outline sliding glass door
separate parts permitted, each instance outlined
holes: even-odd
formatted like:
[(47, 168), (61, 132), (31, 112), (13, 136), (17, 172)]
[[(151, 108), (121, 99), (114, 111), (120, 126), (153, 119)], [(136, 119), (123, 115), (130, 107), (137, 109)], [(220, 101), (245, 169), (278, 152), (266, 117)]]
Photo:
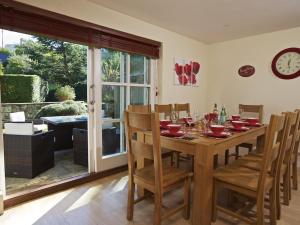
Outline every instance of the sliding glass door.
[(154, 103), (154, 88), (153, 75), (153, 62), (148, 58), (140, 55), (130, 54), (114, 50), (101, 48), (103, 49), (94, 49), (94, 69), (93, 73), (95, 86), (94, 95), (95, 103), (94, 107), (95, 131), (94, 137), (96, 162), (95, 171), (101, 171), (127, 164), (127, 159), (125, 143), (125, 132), (123, 120), (123, 113), (129, 104), (147, 104)]

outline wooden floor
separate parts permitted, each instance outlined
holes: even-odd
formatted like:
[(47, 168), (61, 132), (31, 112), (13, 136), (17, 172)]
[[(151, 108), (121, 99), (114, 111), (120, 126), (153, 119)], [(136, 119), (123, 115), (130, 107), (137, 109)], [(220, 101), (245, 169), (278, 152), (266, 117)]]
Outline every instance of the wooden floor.
[[(139, 203), (135, 206), (134, 222), (127, 222), (126, 217), (127, 189), (127, 174), (124, 172), (119, 174), (80, 186), (76, 188), (55, 194), (8, 209), (0, 218), (1, 225), (94, 225), (119, 225), (128, 224), (145, 225), (152, 224), (153, 205), (150, 199)], [(283, 214), (282, 219), (277, 223), (280, 225), (296, 225), (300, 224), (300, 190), (297, 192), (293, 191), (292, 200), (290, 206), (283, 206)], [(180, 212), (162, 223), (165, 225), (187, 225), (192, 223), (183, 219)], [(183, 195), (179, 191), (168, 194), (164, 199), (164, 205), (181, 203), (179, 197)], [(232, 224), (243, 224), (222, 215), (220, 215), (215, 225)]]

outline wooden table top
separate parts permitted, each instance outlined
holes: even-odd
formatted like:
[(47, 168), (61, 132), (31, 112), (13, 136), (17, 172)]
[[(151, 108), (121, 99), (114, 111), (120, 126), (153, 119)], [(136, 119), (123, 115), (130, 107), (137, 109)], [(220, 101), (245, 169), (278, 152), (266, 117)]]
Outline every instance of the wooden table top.
[[(226, 138), (216, 138), (204, 136), (201, 131), (193, 130), (187, 131), (187, 135), (179, 138), (161, 136), (161, 145), (164, 147), (176, 150), (184, 151), (184, 152), (189, 154), (193, 154), (193, 146), (198, 145), (205, 147), (214, 147), (216, 154), (220, 151), (224, 150), (224, 148), (231, 148), (235, 144), (237, 145), (244, 142), (251, 140), (252, 135), (254, 139), (258, 136), (265, 134), (267, 125), (263, 125), (259, 127), (251, 127), (248, 131), (238, 132), (232, 132), (231, 131), (232, 135)], [(146, 131), (144, 133), (146, 137), (146, 143), (152, 139), (146, 136), (151, 136), (151, 132)], [(189, 139), (190, 136), (193, 139)]]

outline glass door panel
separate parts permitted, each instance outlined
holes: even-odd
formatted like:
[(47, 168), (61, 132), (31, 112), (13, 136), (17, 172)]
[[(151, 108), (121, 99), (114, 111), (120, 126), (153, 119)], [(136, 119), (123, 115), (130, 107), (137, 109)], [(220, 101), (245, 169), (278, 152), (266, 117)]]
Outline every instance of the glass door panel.
[(109, 85), (103, 85), (102, 88), (102, 113), (101, 111), (102, 117), (106, 119), (104, 120), (111, 119), (120, 119), (125, 108), (126, 102), (126, 97), (125, 88), (121, 86), (113, 85), (115, 86)]
[(96, 139), (97, 165), (98, 170), (106, 170), (127, 164), (127, 158), (125, 140), (125, 132), (123, 120), (123, 113), (128, 104), (150, 104), (151, 95), (150, 68), (150, 60), (144, 56), (125, 53), (109, 49), (97, 49), (95, 57), (95, 69), (94, 73), (95, 81), (95, 107), (96, 131), (95, 135)]
[(149, 104), (149, 94), (150, 88), (140, 87), (130, 87), (130, 104), (133, 105), (142, 105)]
[(130, 83), (137, 84), (150, 84), (149, 73), (149, 59), (143, 56), (134, 54), (135, 55), (130, 55), (130, 64), (129, 62), (130, 68)]
[(124, 131), (123, 124), (120, 122), (104, 122), (102, 125), (102, 157), (104, 157), (119, 154), (125, 152), (124, 137)]

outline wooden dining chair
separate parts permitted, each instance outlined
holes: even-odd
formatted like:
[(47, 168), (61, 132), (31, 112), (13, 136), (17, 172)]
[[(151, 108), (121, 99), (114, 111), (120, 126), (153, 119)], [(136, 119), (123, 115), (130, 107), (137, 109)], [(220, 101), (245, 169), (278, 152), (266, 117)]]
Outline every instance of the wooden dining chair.
[[(183, 209), (185, 219), (189, 219), (190, 203), (190, 186), (192, 173), (186, 171), (181, 169), (168, 166), (164, 166), (162, 162), (161, 151), (160, 134), (159, 117), (158, 113), (135, 113), (126, 111), (124, 114), (125, 118), (126, 139), (126, 143), (128, 151), (128, 171), (129, 175), (128, 188), (128, 199), (127, 216), (128, 220), (133, 220), (134, 204), (144, 199), (144, 196), (135, 200), (134, 201), (135, 185), (138, 185), (143, 188), (154, 194), (154, 202), (155, 206), (154, 215), (154, 225), (160, 225), (162, 220), (165, 219)], [(162, 212), (163, 204), (163, 194), (170, 191), (179, 186), (180, 185), (184, 185), (184, 202), (175, 208), (167, 209), (164, 213)], [(152, 133), (152, 138), (145, 143), (132, 137), (139, 131), (148, 131)], [(136, 169), (136, 161), (139, 157), (146, 158), (153, 158), (154, 162), (153, 164), (140, 169)]]
[(172, 104), (155, 104), (154, 107), (154, 111), (160, 114), (163, 114), (164, 119), (168, 119), (172, 120), (173, 114), (172, 116), (173, 111), (173, 107)]
[[(270, 220), (272, 225), (276, 223), (276, 179), (278, 171), (278, 167), (280, 162), (280, 154), (283, 141), (285, 120), (286, 115), (271, 115), (270, 123), (267, 130), (266, 137), (260, 171), (237, 165), (228, 165), (228, 166), (216, 169), (214, 173), (214, 183), (213, 206), (213, 221), (216, 221), (217, 211), (221, 211), (240, 220), (250, 224), (255, 224), (264, 225), (264, 206), (266, 194), (269, 193), (270, 203)], [(254, 199), (256, 204), (256, 219), (251, 218), (230, 210), (221, 206), (217, 205), (217, 201), (218, 191), (221, 187), (248, 197)]]
[[(291, 159), (291, 166), (292, 178), (291, 176), (292, 181), (292, 185), (293, 189), (298, 190), (298, 178), (297, 180), (298, 175), (297, 170), (298, 172), (298, 164), (297, 166), (298, 159), (298, 155), (300, 140), (300, 123), (298, 124), (296, 124), (295, 133), (295, 142), (294, 144), (293, 151)], [(298, 109), (294, 111), (299, 113), (300, 109)]]
[(291, 169), (293, 156), (294, 152), (294, 148), (297, 141), (298, 130), (300, 125), (300, 111), (297, 111), (293, 113), (289, 113), (290, 118), (291, 128), (290, 132), (292, 137), (292, 140), (287, 143), (287, 147), (285, 152), (284, 155), (281, 172), (282, 177), (283, 181), (283, 186), (288, 186), (282, 191), (284, 191), (284, 195), (283, 202), (285, 205), (289, 205), (289, 200), (291, 200), (291, 191), (292, 187), (291, 180), (292, 171)]
[(183, 112), (189, 115), (190, 115), (190, 105), (189, 103), (181, 104), (176, 103), (175, 105), (174, 103), (174, 111), (177, 119), (181, 118), (180, 117), (180, 113)]
[[(251, 105), (239, 104), (239, 113), (241, 116), (241, 118), (245, 117), (245, 114), (250, 115), (250, 113), (253, 118), (253, 115), (258, 118), (260, 123), (263, 123), (263, 105)], [(240, 147), (247, 148), (250, 153), (253, 149), (254, 144), (256, 140), (254, 140), (249, 142), (248, 142), (240, 144), (241, 145), (236, 146), (235, 151), (235, 153), (230, 154), (228, 149), (227, 151), (226, 149), (225, 156), (225, 164), (226, 166), (229, 162), (229, 157), (235, 157), (235, 159), (238, 159), (240, 156), (239, 151)]]
[[(280, 191), (281, 187), (280, 184), (282, 179), (283, 193), (283, 204), (288, 205), (291, 197), (290, 172), (289, 168), (292, 151), (294, 144), (295, 146), (296, 131), (296, 127), (299, 126), (300, 120), (300, 113), (283, 113), (286, 117), (286, 119), (284, 127), (283, 140), (280, 153), (278, 165), (278, 171), (276, 179), (276, 209), (277, 207), (276, 214), (279, 220), (281, 216), (281, 212)], [(240, 159), (236, 160), (232, 165), (237, 165), (245, 167), (259, 171), (261, 170), (261, 166), (263, 158), (262, 159), (263, 154), (254, 152), (248, 155), (244, 156)]]
[(149, 104), (147, 105), (128, 105), (128, 111), (132, 112), (145, 113), (150, 113), (151, 111), (151, 105)]
[[(151, 105), (149, 104), (147, 105), (128, 105), (128, 110), (129, 112), (144, 113), (151, 113)], [(173, 156), (176, 154), (172, 151), (167, 149), (162, 149), (162, 156), (164, 159), (169, 158), (170, 158), (171, 165), (177, 164), (175, 163), (175, 159), (177, 158), (177, 156)], [(152, 158), (151, 160), (153, 160)]]

